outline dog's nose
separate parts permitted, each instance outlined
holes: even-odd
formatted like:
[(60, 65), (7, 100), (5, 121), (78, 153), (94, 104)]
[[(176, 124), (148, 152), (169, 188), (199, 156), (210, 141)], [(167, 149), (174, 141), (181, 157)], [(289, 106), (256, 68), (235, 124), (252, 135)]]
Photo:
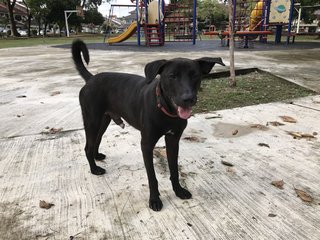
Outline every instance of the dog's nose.
[(185, 105), (194, 105), (196, 103), (197, 99), (195, 95), (193, 94), (183, 94), (181, 97), (182, 100)]

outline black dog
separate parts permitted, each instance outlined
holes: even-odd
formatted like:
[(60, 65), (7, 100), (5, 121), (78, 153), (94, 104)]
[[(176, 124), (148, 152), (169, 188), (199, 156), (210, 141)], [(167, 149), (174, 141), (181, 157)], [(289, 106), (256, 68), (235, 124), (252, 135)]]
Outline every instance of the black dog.
[[(160, 137), (165, 136), (166, 149), (170, 172), (170, 177), (175, 194), (182, 199), (191, 199), (191, 193), (179, 185), (178, 162), (179, 140), (187, 124), (187, 119), (191, 116), (192, 106), (197, 102), (197, 92), (200, 86), (202, 75), (210, 72), (215, 63), (225, 65), (220, 58), (202, 58), (195, 60), (180, 58), (169, 60), (159, 60), (149, 63), (145, 67), (145, 78), (137, 75), (111, 72), (101, 73), (94, 76), (84, 66), (81, 56), (81, 51), (85, 62), (89, 64), (89, 54), (86, 45), (80, 40), (75, 40), (72, 45), (72, 54), (75, 65), (81, 76), (85, 79), (86, 83), (80, 92), (80, 100), (86, 136), (85, 152), (90, 166), (91, 173), (98, 175), (104, 174), (106, 170), (96, 165), (95, 160), (103, 160), (106, 156), (98, 152), (101, 139), (112, 118), (121, 125), (123, 119), (141, 132), (141, 148), (148, 178), (150, 193), (149, 207), (158, 212), (163, 206), (159, 196), (158, 185), (153, 164), (153, 149)], [(155, 78), (159, 74), (161, 78)]]

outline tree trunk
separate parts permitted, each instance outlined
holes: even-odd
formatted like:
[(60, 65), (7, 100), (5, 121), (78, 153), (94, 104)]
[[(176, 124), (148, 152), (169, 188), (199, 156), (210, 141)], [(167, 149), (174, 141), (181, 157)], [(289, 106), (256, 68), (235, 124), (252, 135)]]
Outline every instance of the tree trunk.
[(13, 0), (11, 4), (11, 1), (9, 0), (5, 1), (7, 2), (7, 8), (9, 13), (9, 17), (11, 28), (11, 36), (18, 37), (19, 35), (17, 31), (16, 24), (14, 17), (13, 11), (16, 3), (16, 0)]
[(28, 37), (32, 36), (31, 35), (31, 15), (30, 10), (25, 0), (21, 1), (23, 2), (27, 9), (28, 21)]
[(233, 0), (228, 0), (228, 4), (229, 20), (229, 46), (230, 64), (230, 71), (229, 86), (231, 87), (235, 87), (236, 85), (235, 73), (234, 58), (234, 9)]

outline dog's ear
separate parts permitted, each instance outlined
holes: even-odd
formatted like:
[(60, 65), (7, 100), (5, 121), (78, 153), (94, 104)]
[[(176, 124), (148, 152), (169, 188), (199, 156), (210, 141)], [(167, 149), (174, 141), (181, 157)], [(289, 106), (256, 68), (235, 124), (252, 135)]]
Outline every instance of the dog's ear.
[(162, 69), (162, 68), (167, 61), (165, 60), (158, 60), (151, 62), (146, 65), (144, 70), (145, 72), (146, 79), (147, 83), (150, 83), (157, 75), (161, 73)]
[(225, 66), (221, 58), (216, 58), (204, 57), (202, 58), (194, 60), (199, 63), (202, 74), (208, 74), (214, 66), (217, 63), (223, 66)]

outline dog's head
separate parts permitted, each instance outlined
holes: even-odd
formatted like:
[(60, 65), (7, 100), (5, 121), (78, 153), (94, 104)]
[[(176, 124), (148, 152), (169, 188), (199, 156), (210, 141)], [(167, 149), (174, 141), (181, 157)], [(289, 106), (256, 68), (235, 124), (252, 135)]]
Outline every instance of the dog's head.
[(192, 110), (192, 106), (194, 106), (197, 100), (197, 93), (199, 89), (202, 77), (203, 74), (208, 74), (216, 63), (225, 66), (221, 58), (213, 58), (206, 57), (194, 60), (182, 58), (178, 58), (170, 60), (158, 60), (147, 64), (145, 68), (146, 81), (149, 83), (160, 73), (160, 80), (162, 92), (171, 102), (170, 104), (175, 108), (180, 118), (187, 119), (191, 116)]

